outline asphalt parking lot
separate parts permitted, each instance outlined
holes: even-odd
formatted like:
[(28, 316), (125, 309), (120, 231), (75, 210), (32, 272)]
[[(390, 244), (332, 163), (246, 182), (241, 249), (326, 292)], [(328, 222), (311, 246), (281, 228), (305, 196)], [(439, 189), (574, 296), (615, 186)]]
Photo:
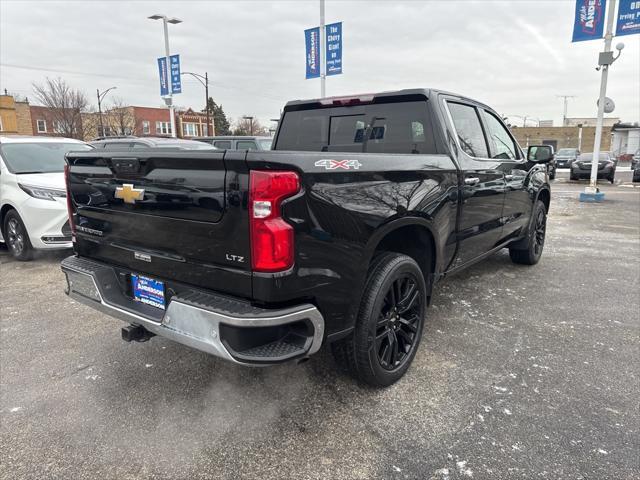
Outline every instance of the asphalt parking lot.
[(577, 197), (585, 183), (567, 182), (565, 170), (552, 185), (552, 201), (545, 252), (539, 266), (525, 267), (512, 264), (506, 250), (438, 285), (419, 352), (409, 373), (397, 384), (385, 390), (362, 388), (338, 371), (329, 352), (323, 351), (304, 364), (258, 369), (241, 368), (157, 337), (142, 345), (120, 341), (121, 323), (69, 300), (63, 293), (64, 279), (57, 263), (68, 253), (47, 254), (27, 264), (13, 261), (0, 249), (0, 479), (150, 478), (443, 479), (467, 478), (640, 479), (640, 379), (640, 188), (630, 184), (630, 171), (619, 172), (617, 186), (602, 185), (608, 199), (602, 204), (579, 204)]

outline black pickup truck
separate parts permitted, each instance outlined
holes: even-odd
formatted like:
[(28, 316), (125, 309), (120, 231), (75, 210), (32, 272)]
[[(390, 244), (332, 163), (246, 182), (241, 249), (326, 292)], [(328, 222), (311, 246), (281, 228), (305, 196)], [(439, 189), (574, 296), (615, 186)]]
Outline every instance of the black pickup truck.
[(542, 254), (550, 195), (546, 164), (552, 158), (551, 147), (537, 146), (525, 156), (499, 116), (485, 104), (460, 96), (428, 88), (359, 96), (290, 102), (285, 107), (271, 151), (171, 151), (145, 150), (76, 152), (67, 155), (66, 179), (75, 255), (62, 261), (69, 296), (126, 322), (122, 338), (141, 342), (157, 334), (239, 364), (260, 365), (305, 359), (329, 343), (337, 358), (362, 382), (385, 387), (405, 374), (418, 348), (434, 284), (444, 277), (506, 247), (515, 263), (534, 265)]

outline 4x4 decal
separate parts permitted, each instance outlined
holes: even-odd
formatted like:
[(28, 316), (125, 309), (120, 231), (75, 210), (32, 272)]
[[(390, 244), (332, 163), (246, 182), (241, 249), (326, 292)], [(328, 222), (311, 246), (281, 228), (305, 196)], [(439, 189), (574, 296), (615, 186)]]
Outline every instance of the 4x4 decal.
[(362, 165), (358, 160), (339, 160), (325, 159), (316, 161), (314, 165), (317, 167), (322, 167), (327, 170), (346, 169), (344, 170), (354, 169), (358, 170)]

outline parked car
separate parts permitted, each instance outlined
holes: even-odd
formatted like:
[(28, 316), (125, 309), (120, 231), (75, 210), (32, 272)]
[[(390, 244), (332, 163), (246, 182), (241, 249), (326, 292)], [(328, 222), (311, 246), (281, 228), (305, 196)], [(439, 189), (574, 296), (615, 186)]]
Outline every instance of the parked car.
[(632, 173), (632, 182), (640, 182), (640, 161), (639, 161), (634, 164), (634, 165)]
[[(141, 149), (137, 169), (128, 163), (121, 169), (115, 152), (70, 153), (67, 157), (72, 226), (76, 230), (75, 255), (62, 261), (70, 297), (127, 322), (121, 334), (125, 340), (143, 341), (158, 334), (241, 365), (266, 365), (305, 359), (326, 343), (360, 381), (386, 387), (404, 375), (415, 356), (424, 327), (426, 310), (436, 282), (506, 247), (514, 263), (536, 265), (543, 251), (550, 194), (546, 164), (552, 157), (552, 146), (533, 146), (526, 156), (496, 111), (472, 99), (436, 90), (414, 89), (355, 97), (288, 102), (270, 151), (251, 150), (241, 156), (230, 150), (206, 152), (176, 151), (159, 159)], [(219, 200), (205, 208), (185, 201), (173, 208), (157, 206), (155, 198), (159, 189), (180, 188), (180, 196), (208, 195)], [(96, 210), (87, 204), (86, 187), (102, 191), (109, 203)]]
[(261, 136), (210, 136), (208, 137), (196, 137), (193, 139), (203, 142), (211, 144), (219, 149), (232, 150), (270, 150), (274, 138)]
[(31, 259), (34, 249), (58, 249), (71, 247), (71, 229), (69, 225), (64, 176), (65, 154), (72, 150), (86, 152), (94, 149), (79, 140), (56, 137), (0, 136), (0, 241), (6, 244), (10, 253), (18, 260), (25, 261)]
[[(553, 147), (551, 147), (552, 149), (552, 155), (550, 159), (548, 160), (547, 165), (547, 170), (549, 177), (550, 180), (554, 180), (556, 176), (557, 167), (557, 163), (555, 157), (555, 153), (553, 153)], [(542, 152), (546, 151), (543, 148)]]
[(631, 169), (634, 170), (635, 170), (636, 164), (637, 166), (640, 162), (640, 149), (636, 151), (631, 160)]
[(167, 137), (127, 137), (125, 138), (107, 138), (102, 140), (90, 142), (91, 145), (98, 149), (117, 150), (132, 148), (166, 148), (186, 150), (200, 150), (215, 149), (210, 145), (205, 145), (201, 142), (191, 140)]
[(556, 163), (558, 168), (570, 168), (572, 163), (575, 161), (580, 154), (580, 151), (576, 148), (563, 148), (558, 150), (555, 156)]
[[(572, 163), (570, 174), (570, 180), (589, 179), (591, 175), (592, 162), (593, 158), (593, 153), (582, 153), (577, 160)], [(616, 163), (611, 153), (609, 152), (602, 152), (599, 154), (597, 178), (600, 179), (608, 179), (613, 185), (616, 169)]]

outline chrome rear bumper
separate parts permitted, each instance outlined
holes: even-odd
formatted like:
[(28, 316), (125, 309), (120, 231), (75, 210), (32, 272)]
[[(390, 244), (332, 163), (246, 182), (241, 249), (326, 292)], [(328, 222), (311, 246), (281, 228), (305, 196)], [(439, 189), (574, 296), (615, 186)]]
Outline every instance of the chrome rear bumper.
[(72, 256), (62, 261), (61, 267), (67, 278), (66, 293), (75, 300), (102, 312), (134, 325), (138, 325), (154, 334), (239, 364), (256, 365), (275, 364), (312, 355), (318, 351), (324, 338), (324, 319), (315, 306), (308, 304), (278, 310), (259, 308), (237, 299), (191, 290), (185, 290), (171, 297), (165, 311), (136, 302), (123, 292), (114, 269), (108, 265), (83, 258)]

